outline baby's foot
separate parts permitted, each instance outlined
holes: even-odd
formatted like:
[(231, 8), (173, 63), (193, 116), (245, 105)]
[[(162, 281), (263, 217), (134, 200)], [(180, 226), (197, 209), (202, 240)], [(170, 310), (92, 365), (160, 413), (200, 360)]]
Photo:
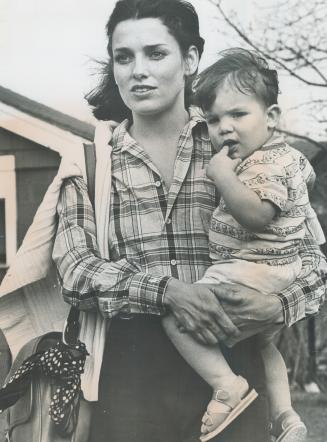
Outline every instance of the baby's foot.
[(271, 428), (272, 442), (306, 442), (307, 429), (305, 425), (301, 420), (299, 416), (293, 409), (289, 409), (279, 415), (277, 419), (271, 424)]
[(247, 382), (242, 376), (237, 376), (235, 381), (228, 390), (223, 390), (221, 389), (214, 391), (213, 398), (209, 403), (206, 411), (203, 417), (201, 431), (202, 435), (200, 438), (202, 442), (206, 442), (217, 435), (224, 429), (240, 414), (256, 399), (257, 395), (256, 391), (254, 389), (250, 390)]

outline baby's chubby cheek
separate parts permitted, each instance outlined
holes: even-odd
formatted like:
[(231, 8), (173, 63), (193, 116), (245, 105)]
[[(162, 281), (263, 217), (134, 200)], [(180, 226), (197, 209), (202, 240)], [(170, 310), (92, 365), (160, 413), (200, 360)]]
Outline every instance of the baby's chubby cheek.
[(221, 143), (219, 137), (214, 132), (210, 132), (210, 130), (209, 129), (209, 134), (210, 140), (216, 152), (219, 152), (221, 149)]

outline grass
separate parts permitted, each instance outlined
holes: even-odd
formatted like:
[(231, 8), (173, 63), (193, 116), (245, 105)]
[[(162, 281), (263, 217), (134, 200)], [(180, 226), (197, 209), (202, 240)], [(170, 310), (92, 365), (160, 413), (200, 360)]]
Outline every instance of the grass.
[(297, 392), (293, 394), (293, 406), (300, 415), (307, 426), (308, 430), (308, 437), (307, 442), (326, 442), (327, 438), (326, 432), (327, 412), (327, 394), (312, 394), (301, 392)]

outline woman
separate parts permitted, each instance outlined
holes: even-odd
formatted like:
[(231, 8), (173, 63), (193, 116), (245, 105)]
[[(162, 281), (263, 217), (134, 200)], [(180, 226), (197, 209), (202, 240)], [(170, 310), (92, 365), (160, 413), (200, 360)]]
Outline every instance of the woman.
[[(111, 262), (100, 259), (96, 242), (94, 218), (85, 183), (79, 178), (67, 180), (62, 190), (58, 208), (59, 224), (53, 255), (61, 277), (63, 294), (66, 300), (82, 309), (99, 309), (104, 316), (113, 318), (109, 329), (100, 379), (99, 400), (94, 409), (91, 441), (130, 442), (189, 442), (199, 440), (201, 418), (210, 397), (210, 389), (182, 359), (162, 330), (160, 317), (170, 310), (181, 329), (208, 345), (242, 338), (283, 320), (290, 324), (303, 317), (306, 309), (304, 294), (311, 284), (321, 289), (312, 295), (312, 310), (317, 311), (317, 303), (322, 295), (322, 281), (314, 274), (296, 284), (285, 293), (267, 299), (242, 287), (193, 285), (204, 273), (210, 264), (208, 254), (207, 225), (218, 198), (213, 184), (205, 178), (204, 170), (213, 153), (204, 121), (198, 116), (188, 112), (185, 100), (203, 48), (203, 41), (199, 35), (198, 18), (192, 6), (181, 0), (123, 0), (117, 3), (107, 25), (109, 62), (103, 82), (90, 99), (98, 118), (108, 120), (129, 117), (115, 129), (112, 141), (112, 192), (110, 210), (109, 242)], [(227, 430), (213, 440), (254, 442), (268, 440), (264, 401), (261, 397)], [(254, 352), (250, 341), (245, 341), (226, 353), (234, 370), (245, 376), (261, 392), (263, 371), (259, 356)], [(319, 253), (311, 244), (309, 266), (318, 265)], [(105, 312), (97, 301), (107, 297)]]

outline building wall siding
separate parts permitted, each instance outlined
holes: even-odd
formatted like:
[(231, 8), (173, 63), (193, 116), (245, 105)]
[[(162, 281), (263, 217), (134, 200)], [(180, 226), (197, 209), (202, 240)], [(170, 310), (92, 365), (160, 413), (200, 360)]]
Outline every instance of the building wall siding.
[(15, 156), (17, 205), (17, 241), (19, 247), (41, 201), (47, 188), (55, 175), (60, 161), (60, 157), (57, 153), (21, 137), (0, 128), (0, 162), (1, 160), (1, 155), (6, 155), (10, 154)]

